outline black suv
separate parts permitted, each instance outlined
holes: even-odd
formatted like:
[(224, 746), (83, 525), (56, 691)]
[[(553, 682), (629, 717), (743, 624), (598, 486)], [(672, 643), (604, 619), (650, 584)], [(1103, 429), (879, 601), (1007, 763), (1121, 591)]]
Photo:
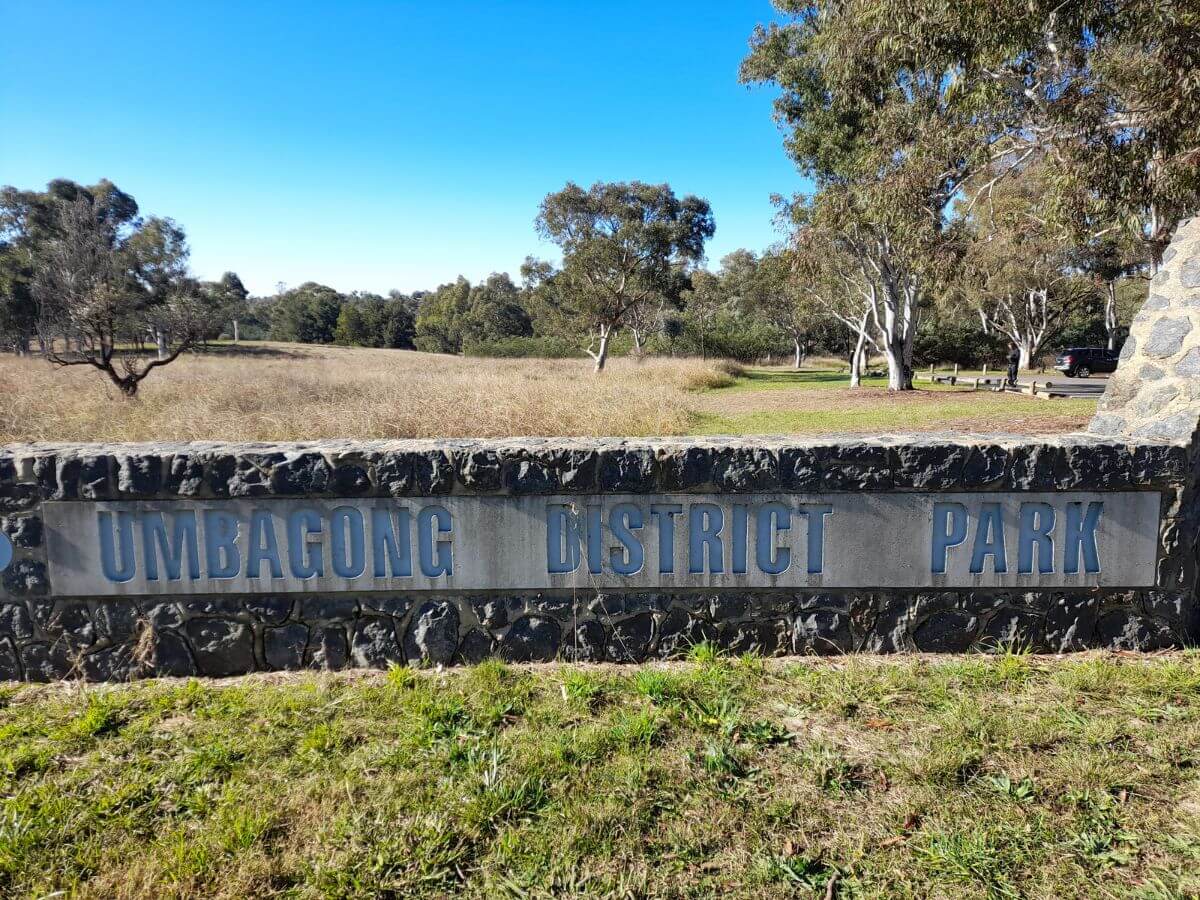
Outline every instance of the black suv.
[(1088, 377), (1094, 373), (1115, 372), (1119, 361), (1117, 352), (1101, 348), (1069, 348), (1056, 357), (1054, 368), (1065, 373), (1069, 377)]

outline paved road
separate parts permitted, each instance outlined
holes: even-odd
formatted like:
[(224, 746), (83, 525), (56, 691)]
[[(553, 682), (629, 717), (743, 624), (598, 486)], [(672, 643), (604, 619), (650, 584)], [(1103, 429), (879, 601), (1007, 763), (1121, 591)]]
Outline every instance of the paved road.
[[(1039, 373), (1020, 375), (1016, 386), (1007, 387), (1007, 391), (1029, 394), (1031, 383), (1036, 383), (1038, 395), (1065, 398), (1098, 398), (1103, 392), (1107, 383), (1107, 376), (1095, 376), (1088, 378), (1072, 378), (1056, 372), (1043, 374)], [(998, 387), (1003, 379), (1003, 375), (988, 375), (989, 386)], [(968, 386), (976, 381), (976, 376), (960, 376), (958, 384)], [(938, 379), (944, 383), (948, 380), (947, 376), (939, 374)], [(985, 385), (980, 383), (979, 388), (984, 389)]]
[(1103, 392), (1107, 383), (1107, 377), (1071, 378), (1059, 373), (1042, 375), (1023, 375), (1018, 378), (1018, 388), (1008, 389), (1028, 392), (1031, 382), (1036, 383), (1038, 393), (1048, 392), (1054, 395), (1062, 395), (1068, 398), (1098, 398)]

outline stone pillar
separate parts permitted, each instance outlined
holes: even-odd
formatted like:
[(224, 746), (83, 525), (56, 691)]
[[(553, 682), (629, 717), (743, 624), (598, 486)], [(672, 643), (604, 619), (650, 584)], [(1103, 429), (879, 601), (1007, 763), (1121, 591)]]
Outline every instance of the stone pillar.
[(1131, 323), (1130, 334), (1120, 354), (1119, 370), (1111, 377), (1089, 430), (1096, 435), (1189, 443), (1196, 437), (1200, 405), (1200, 215), (1181, 222), (1163, 258), (1163, 265), (1151, 284), (1148, 298)]

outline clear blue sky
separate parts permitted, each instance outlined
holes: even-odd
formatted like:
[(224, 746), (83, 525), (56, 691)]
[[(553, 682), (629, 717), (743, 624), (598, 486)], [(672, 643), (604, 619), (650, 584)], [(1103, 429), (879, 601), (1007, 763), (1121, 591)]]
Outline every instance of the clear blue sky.
[(736, 74), (753, 26), (774, 14), (767, 0), (652, 0), (345, 3), (101, 3), (0, 0), (6, 38), (0, 64), (0, 182), (33, 189), (58, 176), (91, 183), (105, 176), (136, 197), (144, 212), (172, 216), (187, 229), (196, 275), (209, 279), (234, 269), (255, 294), (313, 279), (343, 290), (428, 289), (462, 274), (475, 281), (496, 270), (516, 274), (527, 253), (554, 258), (553, 248), (538, 242), (532, 225), (540, 199), (568, 181), (629, 180), (670, 183), (678, 193), (699, 193), (713, 205), (718, 232), (709, 246), (710, 266), (737, 246), (759, 250), (776, 240), (769, 195), (803, 189), (771, 117), (771, 91), (738, 85)]

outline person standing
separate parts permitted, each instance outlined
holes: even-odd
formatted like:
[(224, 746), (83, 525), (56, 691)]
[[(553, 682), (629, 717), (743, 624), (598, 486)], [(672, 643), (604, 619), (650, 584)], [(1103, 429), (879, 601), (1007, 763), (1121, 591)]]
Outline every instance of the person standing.
[(1016, 386), (1020, 355), (1015, 343), (1010, 342), (1007, 357), (1007, 378), (1006, 383), (1010, 386)]

